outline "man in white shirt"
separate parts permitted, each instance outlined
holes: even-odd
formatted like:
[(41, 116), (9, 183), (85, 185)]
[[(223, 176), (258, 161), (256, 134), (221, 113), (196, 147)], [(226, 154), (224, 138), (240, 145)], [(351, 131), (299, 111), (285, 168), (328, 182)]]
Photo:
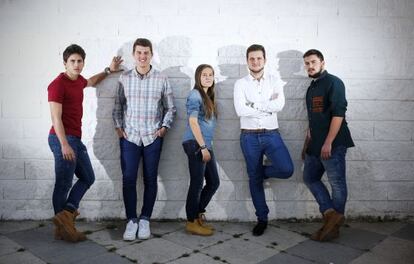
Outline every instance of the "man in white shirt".
[[(265, 73), (264, 68), (266, 61), (265, 47), (255, 44), (249, 47), (246, 52), (247, 63), (249, 70), (249, 74), (235, 83), (234, 92), (234, 104), (236, 112), (240, 119), (241, 131), (240, 142), (242, 151), (245, 158), (247, 170), (249, 178), (249, 186), (258, 221), (257, 225), (253, 228), (253, 235), (258, 236), (262, 235), (267, 226), (268, 216), (269, 210), (266, 202), (263, 184), (263, 180), (270, 177), (275, 178), (288, 179), (293, 173), (293, 163), (287, 148), (284, 143), (278, 130), (278, 125), (277, 112), (281, 111), (285, 103), (285, 99), (282, 86), (278, 82), (276, 77)], [(263, 166), (263, 157), (265, 154), (272, 164), (269, 166)]]

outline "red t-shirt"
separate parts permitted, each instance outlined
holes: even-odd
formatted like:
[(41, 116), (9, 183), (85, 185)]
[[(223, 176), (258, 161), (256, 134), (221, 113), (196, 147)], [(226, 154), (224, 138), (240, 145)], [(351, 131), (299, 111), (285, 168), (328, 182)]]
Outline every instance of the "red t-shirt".
[[(83, 101), (83, 90), (87, 85), (87, 81), (84, 77), (80, 75), (76, 80), (72, 80), (67, 77), (64, 73), (61, 73), (56, 79), (52, 81), (48, 87), (48, 102), (56, 102), (62, 104), (62, 120), (66, 135), (71, 135), (81, 137), (81, 121), (83, 113), (83, 109), (82, 105)], [(53, 125), (50, 130), (50, 134), (56, 134)]]

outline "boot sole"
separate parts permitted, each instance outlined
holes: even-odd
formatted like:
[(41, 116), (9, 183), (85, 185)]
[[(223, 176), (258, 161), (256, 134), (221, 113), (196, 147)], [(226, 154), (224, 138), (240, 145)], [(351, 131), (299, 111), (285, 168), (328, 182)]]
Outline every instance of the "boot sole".
[(213, 233), (209, 234), (201, 234), (196, 232), (190, 231), (186, 231), (188, 234), (202, 236), (209, 236), (213, 235)]
[(53, 221), (55, 225), (60, 227), (63, 232), (62, 236), (63, 240), (65, 240), (71, 242), (77, 242), (77, 239), (76, 234), (71, 234), (74, 233), (67, 230), (65, 225), (64, 225), (63, 221), (62, 221), (57, 217), (53, 217)]

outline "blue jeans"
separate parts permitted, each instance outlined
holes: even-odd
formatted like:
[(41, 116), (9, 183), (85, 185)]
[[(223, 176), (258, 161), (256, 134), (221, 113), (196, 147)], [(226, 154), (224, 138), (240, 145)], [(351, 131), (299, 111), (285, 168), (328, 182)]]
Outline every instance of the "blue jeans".
[[(76, 161), (69, 161), (64, 159), (62, 153), (61, 146), (57, 136), (53, 134), (49, 134), (48, 141), (51, 150), (54, 156), (55, 164), (55, 182), (52, 200), (55, 214), (56, 214), (65, 209), (73, 211), (77, 209), (79, 206), (80, 201), (86, 192), (95, 181), (95, 177), (89, 157), (85, 146), (81, 141), (81, 139), (75, 136), (67, 135), (66, 137), (69, 144), (72, 148), (76, 157)], [(72, 184), (74, 173), (78, 179), (72, 188)]]
[[(320, 212), (322, 213), (331, 208), (335, 209), (339, 213), (344, 214), (347, 197), (346, 172), (346, 163), (345, 158), (347, 150), (346, 146), (338, 146), (331, 151), (331, 157), (327, 160), (323, 160), (319, 157), (311, 155), (306, 155), (305, 160), (303, 178), (305, 183), (310, 190), (319, 205)], [(321, 179), (326, 170), (327, 177), (332, 190), (332, 195), (331, 197), (326, 187), (322, 182)]]
[(162, 147), (163, 139), (158, 137), (153, 143), (147, 146), (139, 146), (123, 138), (120, 139), (121, 161), (121, 167), (123, 178), (123, 196), (127, 219), (137, 219), (137, 214), (136, 210), (137, 202), (137, 194), (136, 187), (139, 164), (141, 157), (143, 161), (143, 174), (144, 190), (143, 205), (141, 211), (140, 219), (144, 219), (149, 220), (151, 217), (157, 194), (157, 184), (158, 168)]
[[(293, 163), (287, 148), (284, 143), (278, 131), (269, 131), (257, 133), (245, 132), (242, 131), (240, 138), (241, 147), (246, 163), (247, 171), (249, 178), (249, 186), (251, 195), (256, 211), (256, 215), (259, 221), (267, 221), (269, 210), (266, 202), (263, 181), (266, 178), (275, 178), (286, 179), (292, 176), (294, 169)], [(270, 166), (263, 166), (263, 157), (264, 153), (273, 164)]]
[[(190, 174), (190, 184), (187, 196), (186, 207), (187, 221), (193, 221), (197, 218), (199, 213), (204, 213), (205, 209), (218, 188), (220, 183), (214, 152), (210, 149), (211, 160), (205, 164), (202, 160), (202, 154), (196, 141), (194, 140), (189, 140), (184, 142), (183, 143), (183, 148), (188, 157), (188, 163)], [(206, 184), (203, 188), (204, 178), (206, 182)]]

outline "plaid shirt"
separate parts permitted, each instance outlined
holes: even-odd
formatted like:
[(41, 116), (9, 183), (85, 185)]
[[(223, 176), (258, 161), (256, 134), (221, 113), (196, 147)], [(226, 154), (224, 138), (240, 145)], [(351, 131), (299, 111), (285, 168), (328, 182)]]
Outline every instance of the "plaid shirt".
[(154, 142), (157, 136), (155, 134), (157, 130), (164, 126), (170, 128), (176, 113), (176, 109), (173, 103), (173, 95), (171, 87), (166, 76), (162, 75), (159, 71), (152, 68), (146, 75), (140, 75), (135, 68), (121, 74), (119, 79), (118, 86), (115, 97), (115, 103), (113, 111), (113, 118), (116, 128), (123, 128), (127, 135), (129, 141), (138, 145), (142, 145), (147, 146)]

